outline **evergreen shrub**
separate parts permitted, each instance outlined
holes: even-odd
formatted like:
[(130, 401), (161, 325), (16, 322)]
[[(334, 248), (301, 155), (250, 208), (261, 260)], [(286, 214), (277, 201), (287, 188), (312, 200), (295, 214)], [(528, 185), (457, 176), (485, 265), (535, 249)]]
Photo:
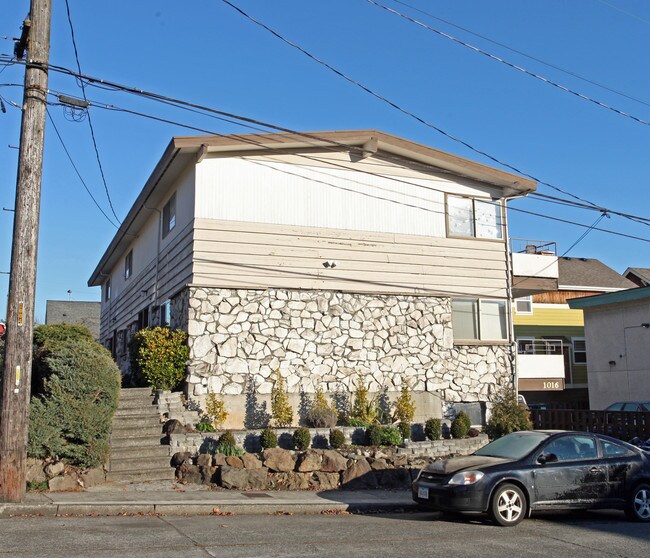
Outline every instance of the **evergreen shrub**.
[(381, 445), (388, 446), (398, 446), (402, 444), (403, 438), (399, 428), (392, 426), (387, 425), (381, 427)]
[(402, 440), (410, 440), (411, 438), (411, 424), (407, 422), (400, 422), (398, 425), (398, 429), (399, 429)]
[(334, 449), (338, 449), (342, 448), (345, 444), (345, 436), (343, 432), (338, 429), (334, 429), (330, 431), (329, 444)]
[(433, 441), (436, 440), (440, 440), (442, 437), (442, 424), (440, 419), (434, 418), (430, 418), (425, 422), (425, 426), (424, 430), (426, 438)]
[(471, 421), (468, 415), (463, 411), (459, 411), (456, 416), (453, 420), (451, 424), (450, 430), (451, 434), (454, 439), (460, 439), (466, 437), (471, 427)]
[(512, 432), (524, 430), (531, 430), (533, 426), (530, 420), (529, 410), (518, 402), (515, 390), (511, 388), (506, 388), (497, 393), (493, 401), (490, 417), (484, 429), (484, 431), (490, 439), (495, 439)]
[(365, 432), (365, 437), (366, 445), (371, 446), (380, 446), (382, 443), (382, 427), (378, 424), (370, 424)]
[(260, 442), (262, 449), (274, 448), (278, 446), (278, 437), (275, 431), (269, 428), (266, 428), (261, 431), (260, 436)]
[(297, 451), (298, 450), (303, 451), (307, 449), (311, 446), (311, 434), (308, 428), (300, 427), (295, 430), (292, 437), (293, 445)]

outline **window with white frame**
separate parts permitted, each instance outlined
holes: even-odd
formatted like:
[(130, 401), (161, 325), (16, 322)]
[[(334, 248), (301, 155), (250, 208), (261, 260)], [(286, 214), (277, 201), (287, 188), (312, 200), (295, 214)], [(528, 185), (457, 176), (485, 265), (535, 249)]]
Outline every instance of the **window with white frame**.
[(171, 300), (167, 300), (162, 304), (160, 306), (160, 327), (171, 327)]
[(532, 296), (528, 296), (515, 299), (515, 312), (518, 314), (533, 314), (532, 303)]
[(586, 345), (584, 336), (583, 338), (574, 337), (573, 339), (572, 337), (573, 361), (574, 364), (586, 364), (587, 362)]
[(484, 200), (459, 196), (447, 195), (448, 228), (447, 232), (448, 236), (481, 238), (488, 239), (503, 239), (503, 227), (501, 205), (498, 200)]
[(133, 257), (133, 251), (131, 250), (126, 256), (125, 258), (124, 275), (125, 280), (129, 279), (132, 275)]
[(452, 299), (452, 320), (454, 339), (459, 340), (507, 340), (506, 301), (501, 300), (483, 299)]
[(162, 224), (162, 238), (164, 238), (174, 229), (176, 222), (176, 193), (174, 193), (166, 204), (163, 209), (162, 216), (163, 223)]
[(110, 278), (105, 282), (104, 289), (104, 301), (108, 302), (111, 298), (111, 280)]

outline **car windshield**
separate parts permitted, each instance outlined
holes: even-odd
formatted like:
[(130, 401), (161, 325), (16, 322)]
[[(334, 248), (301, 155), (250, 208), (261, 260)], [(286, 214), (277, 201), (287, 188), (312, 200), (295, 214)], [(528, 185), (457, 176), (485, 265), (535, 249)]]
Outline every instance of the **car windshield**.
[(525, 456), (533, 450), (537, 445), (548, 437), (546, 433), (531, 432), (515, 432), (497, 439), (475, 452), (474, 455), (514, 459), (519, 459)]

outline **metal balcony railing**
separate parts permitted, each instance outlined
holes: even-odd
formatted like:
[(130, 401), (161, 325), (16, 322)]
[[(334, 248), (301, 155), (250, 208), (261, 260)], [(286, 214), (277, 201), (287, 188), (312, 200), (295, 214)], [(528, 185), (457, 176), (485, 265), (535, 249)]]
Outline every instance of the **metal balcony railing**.
[(521, 355), (563, 355), (563, 344), (561, 339), (536, 339), (532, 340), (524, 339), (517, 339), (517, 353)]
[(510, 238), (510, 248), (513, 253), (530, 254), (544, 255), (557, 256), (557, 244), (555, 241), (539, 240), (524, 239)]

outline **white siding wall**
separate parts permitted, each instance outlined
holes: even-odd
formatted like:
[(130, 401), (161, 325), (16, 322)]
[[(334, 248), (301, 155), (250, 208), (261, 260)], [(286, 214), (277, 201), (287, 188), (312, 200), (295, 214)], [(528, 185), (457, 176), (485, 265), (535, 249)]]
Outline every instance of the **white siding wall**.
[[(389, 166), (372, 161), (354, 163), (346, 162), (348, 167), (371, 170), (372, 174), (339, 168), (330, 168), (303, 160), (298, 163), (293, 156), (290, 163), (278, 161), (279, 158), (207, 158), (197, 165), (197, 218), (291, 225), (441, 237), (445, 237), (445, 199), (443, 191), (485, 197), (489, 197), (488, 189), (434, 177), (415, 171), (401, 172), (391, 177), (374, 175), (380, 172), (386, 175), (395, 171)], [(327, 154), (338, 165), (346, 164)]]

